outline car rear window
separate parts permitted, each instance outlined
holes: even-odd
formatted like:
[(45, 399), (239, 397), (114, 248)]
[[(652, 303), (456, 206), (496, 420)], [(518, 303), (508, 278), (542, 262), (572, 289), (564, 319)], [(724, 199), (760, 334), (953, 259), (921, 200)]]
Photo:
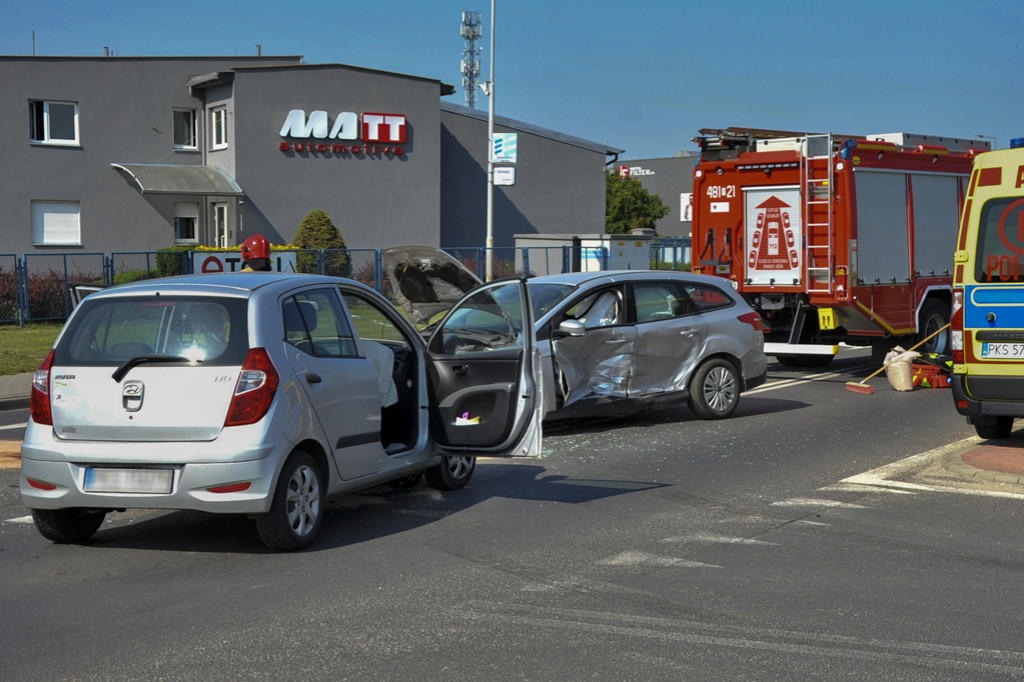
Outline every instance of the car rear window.
[(80, 305), (61, 338), (55, 352), (55, 362), (60, 365), (118, 365), (135, 357), (151, 355), (183, 357), (195, 362), (217, 365), (241, 365), (248, 350), (246, 311), (246, 301), (242, 299), (159, 295), (139, 297), (87, 297)]
[(982, 208), (979, 216), (976, 251), (975, 278), (976, 282), (1024, 282), (1024, 210), (1024, 200), (1020, 197), (1005, 197), (988, 200)]

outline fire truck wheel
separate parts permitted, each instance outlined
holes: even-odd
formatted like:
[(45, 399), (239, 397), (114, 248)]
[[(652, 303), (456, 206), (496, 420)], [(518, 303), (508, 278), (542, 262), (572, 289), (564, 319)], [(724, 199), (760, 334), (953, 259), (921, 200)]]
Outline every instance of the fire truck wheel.
[[(932, 298), (925, 302), (922, 308), (918, 327), (919, 331), (915, 339), (915, 344), (944, 327), (950, 320), (950, 312), (948, 306), (940, 300)], [(931, 353), (944, 354), (949, 352), (949, 331), (947, 330), (925, 343), (920, 352), (925, 353)]]
[(692, 412), (702, 419), (719, 419), (727, 417), (734, 411), (739, 401), (741, 386), (739, 374), (735, 366), (730, 362), (721, 358), (713, 358), (699, 367), (691, 380), (689, 406)]

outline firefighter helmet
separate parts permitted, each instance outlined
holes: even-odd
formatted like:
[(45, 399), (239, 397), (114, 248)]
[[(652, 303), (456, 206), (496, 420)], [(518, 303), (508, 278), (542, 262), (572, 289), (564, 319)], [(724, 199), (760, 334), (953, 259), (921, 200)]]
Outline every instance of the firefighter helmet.
[(268, 241), (260, 234), (254, 234), (244, 241), (241, 248), (242, 260), (244, 264), (253, 259), (270, 259), (270, 249)]

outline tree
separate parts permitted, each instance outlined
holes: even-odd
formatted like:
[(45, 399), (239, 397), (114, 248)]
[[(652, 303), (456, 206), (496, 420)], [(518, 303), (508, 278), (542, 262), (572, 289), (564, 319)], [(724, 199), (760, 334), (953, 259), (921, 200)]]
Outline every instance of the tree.
[[(347, 253), (339, 250), (347, 249), (345, 242), (339, 230), (335, 227), (328, 214), (320, 209), (313, 209), (302, 221), (297, 231), (293, 244), (297, 247), (304, 249), (332, 250), (325, 254), (325, 274), (337, 276), (348, 276), (350, 272), (350, 261)], [(316, 261), (317, 255), (309, 253), (298, 253), (297, 258), (297, 269), (301, 272), (317, 272)]]
[(659, 195), (649, 193), (637, 178), (621, 177), (615, 172), (606, 172), (606, 234), (628, 234), (637, 229), (655, 229), (655, 222), (669, 213), (670, 209), (661, 199)]

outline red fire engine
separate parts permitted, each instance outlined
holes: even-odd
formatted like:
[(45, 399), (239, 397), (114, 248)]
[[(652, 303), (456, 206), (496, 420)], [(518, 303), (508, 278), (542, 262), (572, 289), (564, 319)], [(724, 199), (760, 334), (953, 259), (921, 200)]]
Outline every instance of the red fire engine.
[[(763, 318), (767, 352), (787, 366), (821, 367), (832, 361), (840, 343), (873, 347), (876, 359), (895, 343), (922, 339), (946, 325), (950, 318), (952, 264), (965, 188), (974, 155), (990, 148), (986, 141), (895, 133), (859, 136), (731, 128), (699, 130), (700, 158), (694, 171), (692, 241), (693, 271), (725, 277)], [(946, 352), (949, 332), (938, 335), (923, 347), (930, 352)]]

